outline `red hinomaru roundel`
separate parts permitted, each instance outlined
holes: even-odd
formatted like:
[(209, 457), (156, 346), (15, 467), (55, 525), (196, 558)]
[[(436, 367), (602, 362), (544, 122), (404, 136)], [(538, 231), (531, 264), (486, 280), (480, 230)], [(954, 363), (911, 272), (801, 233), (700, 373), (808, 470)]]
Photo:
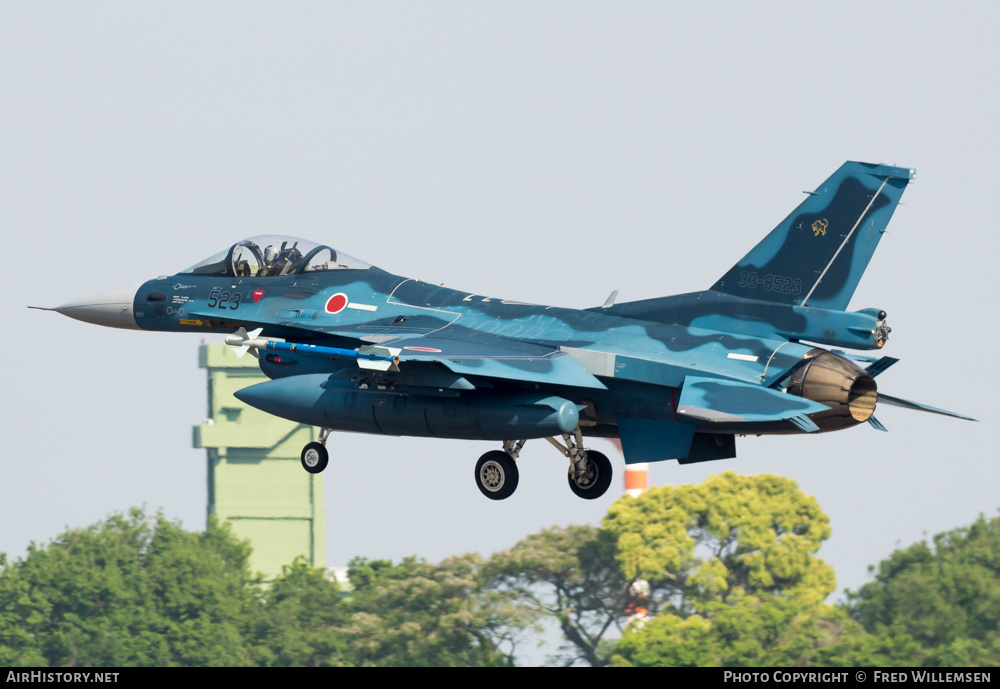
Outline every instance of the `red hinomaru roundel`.
[(348, 305), (348, 297), (343, 293), (337, 293), (330, 297), (326, 303), (325, 307), (326, 313), (336, 314), (343, 310)]

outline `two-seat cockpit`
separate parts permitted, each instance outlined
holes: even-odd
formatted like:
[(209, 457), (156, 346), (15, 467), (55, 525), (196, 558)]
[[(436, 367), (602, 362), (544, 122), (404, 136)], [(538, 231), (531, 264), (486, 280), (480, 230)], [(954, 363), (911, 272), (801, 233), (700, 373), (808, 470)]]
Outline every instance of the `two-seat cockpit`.
[(235, 277), (277, 277), (317, 271), (345, 269), (369, 269), (371, 265), (324, 245), (293, 237), (274, 235), (264, 235), (249, 238), (184, 270), (181, 274), (210, 275), (223, 275)]

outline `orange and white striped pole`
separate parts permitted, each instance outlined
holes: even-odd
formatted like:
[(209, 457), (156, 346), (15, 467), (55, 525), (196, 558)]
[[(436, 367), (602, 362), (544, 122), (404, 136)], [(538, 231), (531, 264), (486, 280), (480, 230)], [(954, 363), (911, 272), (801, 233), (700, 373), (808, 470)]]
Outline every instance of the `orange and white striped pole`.
[(649, 487), (648, 478), (648, 463), (635, 463), (637, 464), (626, 465), (624, 478), (625, 484), (625, 492), (633, 497), (637, 497)]
[[(649, 488), (648, 477), (648, 463), (626, 464), (624, 477), (625, 487), (625, 492), (633, 497), (636, 497)], [(610, 440), (617, 448), (621, 453), (622, 449), (621, 443), (619, 439)]]

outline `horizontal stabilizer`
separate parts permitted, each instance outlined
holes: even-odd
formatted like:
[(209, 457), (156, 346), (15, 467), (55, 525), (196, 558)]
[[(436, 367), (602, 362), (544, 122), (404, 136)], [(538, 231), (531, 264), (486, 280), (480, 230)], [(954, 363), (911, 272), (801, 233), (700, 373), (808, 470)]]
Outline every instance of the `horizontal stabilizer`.
[(790, 421), (795, 427), (804, 432), (812, 432), (819, 430), (807, 415), (828, 410), (827, 406), (807, 399), (758, 385), (728, 380), (688, 376), (684, 381), (677, 408), (678, 418), (697, 425), (747, 425), (765, 422)]
[(873, 415), (868, 418), (868, 423), (874, 428), (879, 431), (888, 432), (888, 429)]
[(879, 392), (878, 395), (878, 403), (931, 413), (972, 421), (979, 421), (973, 418), (956, 413), (913, 402), (899, 398), (889, 396)]

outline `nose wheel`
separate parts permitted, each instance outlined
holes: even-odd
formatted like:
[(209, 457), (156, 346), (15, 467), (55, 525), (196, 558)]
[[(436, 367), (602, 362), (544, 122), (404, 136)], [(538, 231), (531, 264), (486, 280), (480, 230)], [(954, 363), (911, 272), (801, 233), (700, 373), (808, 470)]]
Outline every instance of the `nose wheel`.
[(325, 446), (326, 441), (332, 429), (322, 428), (320, 434), (319, 442), (310, 442), (303, 449), (300, 456), (302, 465), (305, 470), (310, 473), (315, 474), (321, 473), (327, 467), (329, 460), (329, 453)]

